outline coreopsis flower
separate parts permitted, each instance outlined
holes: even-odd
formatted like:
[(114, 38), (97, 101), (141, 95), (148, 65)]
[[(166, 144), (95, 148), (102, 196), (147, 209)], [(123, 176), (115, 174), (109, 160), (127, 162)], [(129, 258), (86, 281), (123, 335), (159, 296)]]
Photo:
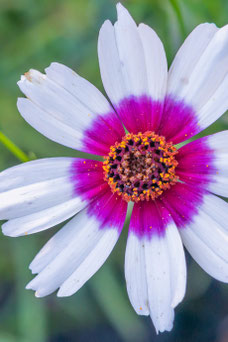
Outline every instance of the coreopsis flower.
[(9, 169), (0, 173), (0, 219), (9, 220), (2, 225), (3, 233), (9, 236), (20, 236), (34, 233), (47, 229), (73, 217), (63, 228), (49, 240), (30, 265), (32, 272), (38, 274), (26, 287), (36, 291), (36, 297), (43, 297), (59, 289), (58, 296), (71, 296), (101, 267), (116, 243), (123, 227), (129, 201), (134, 203), (129, 229), (126, 251), (125, 271), (128, 294), (135, 311), (140, 315), (150, 315), (157, 331), (171, 330), (174, 318), (174, 309), (184, 297), (186, 285), (186, 266), (183, 244), (199, 265), (214, 278), (224, 282), (228, 282), (228, 236), (227, 232), (228, 206), (219, 196), (228, 196), (228, 130), (195, 140), (178, 149), (177, 145), (193, 137), (218, 119), (228, 109), (228, 25), (220, 29), (213, 24), (203, 24), (196, 27), (179, 50), (168, 73), (166, 57), (162, 43), (154, 31), (143, 23), (137, 26), (126, 9), (118, 3), (118, 21), (113, 25), (107, 20), (101, 28), (98, 41), (98, 53), (102, 81), (110, 102), (94, 86), (67, 67), (58, 63), (52, 63), (45, 71), (45, 75), (32, 69), (20, 78), (18, 85), (27, 98), (18, 98), (18, 109), (25, 120), (38, 131), (50, 139), (67, 147), (103, 157), (102, 161), (73, 158), (50, 158), (33, 161)]

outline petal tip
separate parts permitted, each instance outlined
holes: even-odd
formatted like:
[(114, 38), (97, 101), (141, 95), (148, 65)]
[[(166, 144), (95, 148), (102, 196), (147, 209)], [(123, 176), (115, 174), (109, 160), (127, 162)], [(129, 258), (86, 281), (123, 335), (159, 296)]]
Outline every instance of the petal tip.
[(120, 3), (122, 2), (118, 2), (116, 5), (117, 11), (120, 11), (125, 9), (125, 7)]
[(12, 231), (7, 228), (8, 227), (8, 223), (9, 221), (5, 223), (2, 225), (2, 232), (5, 236), (12, 237), (17, 237), (20, 236), (16, 234), (15, 231)]
[(37, 274), (38, 272), (37, 273), (36, 268), (33, 262), (34, 261), (32, 261), (29, 266), (29, 268), (32, 274)]
[(67, 297), (73, 295), (71, 293), (67, 294), (60, 288), (57, 293), (57, 297), (61, 297), (59, 298), (63, 297)]
[(46, 78), (46, 75), (34, 69), (30, 69), (30, 70), (24, 73), (24, 75), (21, 75), (21, 79), (16, 83), (19, 85), (19, 88), (21, 84), (26, 82), (30, 83), (34, 83), (39, 84), (43, 82)]
[(126, 16), (130, 17), (132, 19), (127, 9), (119, 2), (118, 2), (116, 6), (117, 12), (117, 14), (118, 20), (122, 18), (120, 17)]
[(52, 70), (59, 72), (60, 67), (62, 69), (67, 68), (66, 66), (61, 63), (57, 62), (51, 62), (49, 66), (44, 69), (46, 74), (48, 74), (49, 71)]
[(41, 298), (42, 296), (38, 293), (40, 292), (36, 291), (35, 292), (34, 294), (36, 298)]
[(26, 291), (27, 290), (32, 290), (31, 281), (25, 286)]
[[(106, 20), (105, 20), (101, 27), (99, 31), (99, 36), (100, 36), (102, 32), (110, 27), (112, 27), (112, 24), (110, 20), (108, 19)], [(100, 41), (101, 40), (98, 40), (98, 45)]]

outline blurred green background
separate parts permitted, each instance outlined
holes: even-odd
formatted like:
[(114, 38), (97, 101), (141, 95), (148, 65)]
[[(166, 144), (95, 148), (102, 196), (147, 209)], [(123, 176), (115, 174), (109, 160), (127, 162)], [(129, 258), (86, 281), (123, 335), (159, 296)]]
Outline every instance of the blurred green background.
[[(56, 298), (55, 294), (43, 299), (36, 299), (33, 293), (24, 289), (25, 285), (32, 277), (28, 268), (29, 263), (44, 243), (59, 227), (35, 235), (16, 239), (0, 236), (0, 342), (34, 342), (109, 341), (210, 342), (228, 342), (228, 292), (224, 285), (212, 279), (206, 274), (188, 256), (188, 285), (185, 300), (177, 308), (174, 328), (172, 332), (156, 336), (150, 319), (146, 317), (139, 317), (134, 313), (127, 296), (124, 277), (124, 257), (127, 229), (123, 233), (111, 256), (99, 272), (76, 294), (69, 298)], [(32, 157), (77, 156), (82, 154), (63, 147), (50, 141), (31, 128), (20, 116), (16, 107), (16, 100), (20, 93), (16, 84), (22, 74), (31, 67), (41, 71), (53, 61), (64, 63), (89, 80), (103, 91), (99, 73), (96, 48), (99, 29), (105, 19), (116, 20), (115, 0), (0, 0), (0, 130)], [(126, 0), (122, 3), (128, 8), (137, 22), (145, 22), (155, 29), (164, 43), (169, 63), (185, 37), (200, 22), (215, 22), (219, 27), (228, 23), (228, 0)], [(18, 163), (17, 159), (0, 143), (0, 171)], [(228, 119), (225, 115), (204, 133), (210, 133), (228, 128)]]

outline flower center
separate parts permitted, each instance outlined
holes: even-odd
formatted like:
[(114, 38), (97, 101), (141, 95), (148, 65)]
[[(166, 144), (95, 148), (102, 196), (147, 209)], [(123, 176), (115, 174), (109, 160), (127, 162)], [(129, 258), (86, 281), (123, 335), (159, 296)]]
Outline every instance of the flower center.
[(164, 137), (158, 135), (150, 131), (144, 133), (132, 134), (131, 133), (126, 135), (121, 142), (111, 146), (109, 155), (105, 159), (103, 166), (105, 178), (111, 188), (112, 192), (122, 196), (124, 200), (128, 202), (130, 201), (137, 202), (145, 200), (154, 200), (162, 194), (164, 190), (168, 189), (178, 181), (178, 177), (175, 173), (175, 169), (178, 164), (175, 158), (175, 156), (178, 152), (172, 143), (167, 143)]

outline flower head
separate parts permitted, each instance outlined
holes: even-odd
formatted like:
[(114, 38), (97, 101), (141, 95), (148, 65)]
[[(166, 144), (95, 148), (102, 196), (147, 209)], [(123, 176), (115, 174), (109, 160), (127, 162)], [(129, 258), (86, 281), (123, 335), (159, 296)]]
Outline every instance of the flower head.
[(17, 84), (26, 97), (18, 99), (18, 109), (28, 123), (51, 140), (74, 149), (104, 157), (102, 161), (71, 158), (50, 158), (33, 161), (9, 169), (0, 173), (0, 219), (8, 220), (2, 227), (5, 234), (11, 236), (27, 235), (47, 229), (73, 217), (60, 231), (51, 238), (31, 263), (30, 268), (37, 275), (26, 287), (35, 290), (38, 297), (46, 296), (59, 288), (57, 296), (68, 296), (74, 293), (99, 269), (109, 255), (118, 239), (124, 224), (129, 200), (134, 203), (130, 224), (125, 257), (125, 272), (128, 292), (131, 303), (138, 314), (151, 316), (157, 332), (173, 329), (174, 309), (184, 297), (186, 285), (186, 267), (183, 244), (203, 269), (219, 281), (228, 282), (228, 256), (227, 241), (228, 204), (217, 196), (228, 196), (228, 132), (226, 131), (195, 140), (179, 148), (177, 144), (193, 137), (218, 119), (228, 109), (228, 26), (218, 29), (214, 24), (203, 24), (196, 27), (179, 50), (168, 73), (166, 58), (162, 43), (154, 31), (143, 23), (137, 26), (125, 8), (117, 4), (118, 19), (114, 26), (107, 20), (99, 31), (98, 54), (103, 85), (112, 104), (90, 83), (65, 66), (58, 63), (52, 63), (43, 74), (34, 70), (27, 72)]
[(105, 172), (105, 179), (111, 187), (113, 193), (121, 195), (124, 200), (128, 202), (130, 201), (137, 202), (147, 200), (154, 200), (162, 194), (164, 190), (168, 189), (177, 182), (178, 178), (175, 174), (175, 169), (178, 164), (174, 155), (178, 153), (175, 147), (170, 143), (166, 143), (165, 138), (157, 135), (152, 132), (144, 132), (146, 133), (131, 134), (127, 134), (120, 143), (117, 143), (110, 148), (110, 152), (103, 164), (103, 168)]

